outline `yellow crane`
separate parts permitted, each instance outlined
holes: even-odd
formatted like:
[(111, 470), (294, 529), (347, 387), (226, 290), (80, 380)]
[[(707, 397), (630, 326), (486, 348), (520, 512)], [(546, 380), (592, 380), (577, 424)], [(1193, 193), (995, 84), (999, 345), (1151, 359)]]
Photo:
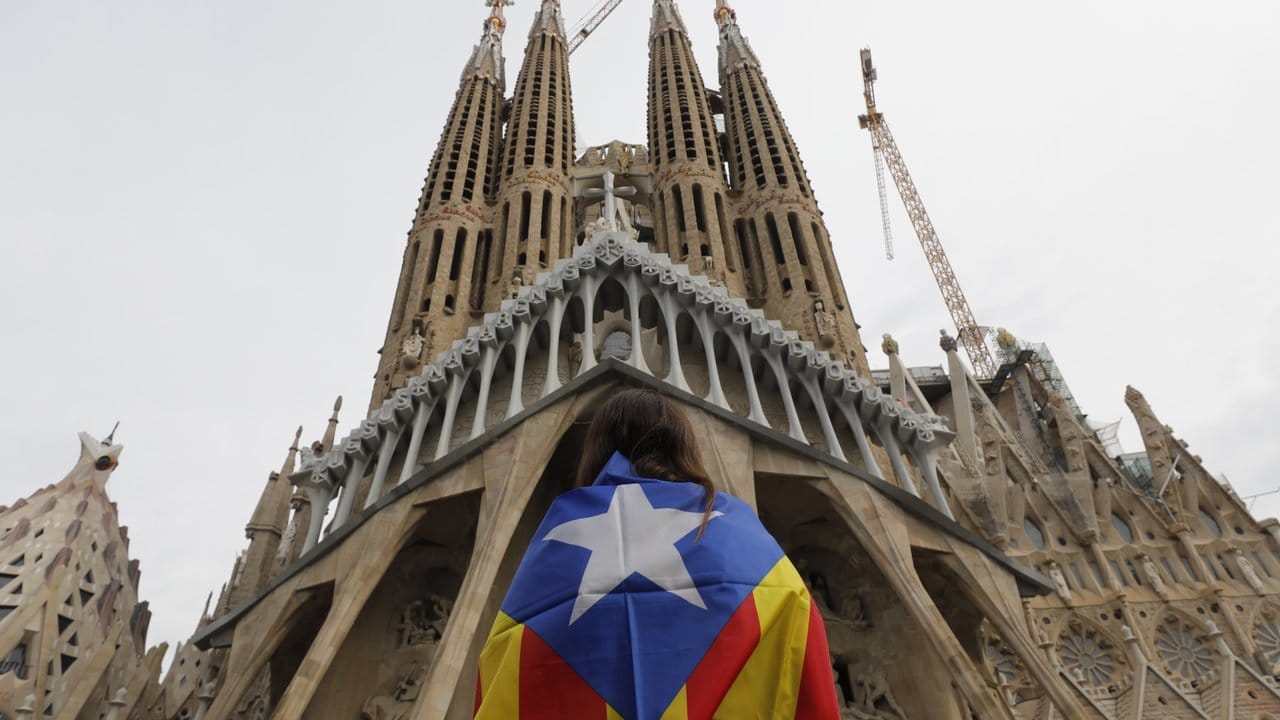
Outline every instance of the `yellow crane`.
[(978, 378), (989, 379), (995, 376), (997, 369), (991, 353), (984, 340), (984, 332), (977, 323), (922, 200), (883, 115), (877, 110), (874, 89), (877, 75), (869, 49), (862, 49), (861, 60), (867, 114), (859, 116), (861, 127), (871, 132), (875, 157), (887, 254), (893, 258), (887, 211), (886, 187), (882, 167), (886, 165), (898, 191), (957, 330), (959, 342), (966, 352)]

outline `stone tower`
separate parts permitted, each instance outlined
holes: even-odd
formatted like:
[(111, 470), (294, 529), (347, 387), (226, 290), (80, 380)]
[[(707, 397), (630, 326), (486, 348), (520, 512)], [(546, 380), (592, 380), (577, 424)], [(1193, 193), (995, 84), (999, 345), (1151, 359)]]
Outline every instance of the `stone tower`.
[(433, 158), (409, 236), (376, 378), (372, 405), (377, 405), (398, 387), (444, 344), (471, 324), (472, 313), (483, 311), (498, 291), (490, 289), (486, 273), (493, 244), (491, 199), (497, 190), (502, 141), (501, 121), (506, 91), (502, 38), (506, 25), (502, 0), (494, 0), (492, 12), (485, 22), (481, 39), (464, 67), (457, 95)]
[[(906, 368), (886, 335), (883, 370), (872, 374), (797, 147), (730, 6), (718, 1), (721, 94), (706, 90), (675, 1), (654, 1), (649, 44), (649, 148), (617, 141), (571, 156), (574, 133), (563, 20), (556, 0), (539, 3), (512, 101), (502, 102), (502, 5), (496, 1), (468, 65), (411, 232), (369, 415), (339, 439), (335, 414), (324, 439), (298, 451), (264, 490), (247, 529), (250, 543), (221, 599), (179, 654), (161, 708), (136, 713), (140, 719), (393, 718), (464, 720), (473, 712), (479, 652), (519, 559), (553, 497), (571, 487), (587, 423), (602, 400), (624, 387), (652, 387), (677, 401), (689, 415), (715, 484), (752, 505), (801, 571), (823, 613), (844, 717), (871, 720), (1258, 718), (1280, 716), (1280, 524), (1256, 522), (1134, 391), (1128, 396), (1147, 444), (1142, 454), (1109, 453), (1086, 426), (1042, 353), (1003, 334), (1001, 374), (978, 382), (944, 336), (937, 368)], [(685, 717), (677, 701), (664, 717)]]
[(738, 258), (732, 255), (729, 242), (728, 189), (725, 182), (719, 135), (714, 121), (710, 95), (694, 57), (687, 31), (675, 1), (655, 0), (652, 12), (649, 53), (648, 137), (653, 176), (653, 212), (657, 249), (728, 289), (735, 297), (747, 296)]
[(573, 228), (570, 170), (573, 163), (574, 121), (564, 23), (558, 0), (542, 0), (531, 28), (524, 59), (510, 106), (500, 177), (497, 224), (499, 241), (494, 257), (492, 280), (497, 284), (491, 311), (502, 300), (510, 297), (518, 286), (532, 283), (536, 275), (571, 253)]
[(738, 25), (736, 14), (725, 0), (718, 0), (715, 14), (720, 30), (719, 73), (725, 111), (726, 157), (735, 203), (734, 232), (742, 258), (747, 295), (757, 300), (769, 316), (785, 320), (793, 329), (865, 374), (869, 372), (865, 351), (834, 258), (831, 241), (797, 148), (762, 71), (761, 64)]
[(139, 565), (128, 557), (128, 528), (119, 525), (116, 507), (106, 494), (106, 483), (116, 468), (123, 447), (80, 434), (80, 459), (63, 480), (0, 510), (0, 715), (11, 717), (97, 718), (147, 704), (156, 692), (165, 646), (147, 650), (146, 635), (150, 617), (147, 603), (138, 601)]

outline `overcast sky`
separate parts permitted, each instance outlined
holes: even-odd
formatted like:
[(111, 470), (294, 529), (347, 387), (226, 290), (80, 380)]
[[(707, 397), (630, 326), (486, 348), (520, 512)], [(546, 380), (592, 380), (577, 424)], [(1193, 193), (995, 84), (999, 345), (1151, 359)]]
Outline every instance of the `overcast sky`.
[[(142, 596), (153, 604), (152, 642), (189, 636), (207, 595), (225, 580), (264, 480), (281, 460), (299, 422), (317, 438), (336, 394), (347, 396), (344, 433), (366, 408), (408, 226), (461, 70), (487, 12), (480, 1), (125, 0), (0, 1), (0, 299), (5, 327), (0, 347), (0, 505), (60, 479), (77, 457), (76, 431), (105, 435), (117, 419), (125, 452), (110, 487), (143, 568)], [(1126, 446), (1141, 449), (1122, 397), (1131, 382), (1206, 462), (1246, 496), (1280, 487), (1280, 447), (1270, 426), (1280, 392), (1275, 369), (1280, 310), (1276, 167), (1280, 166), (1280, 63), (1274, 50), (1280, 4), (1251, 1), (893, 2), (739, 0), (736, 7), (806, 160), (873, 363), (882, 364), (878, 337), (892, 331), (910, 364), (940, 364), (936, 333), (951, 323), (896, 196), (892, 198), (898, 259), (884, 258), (869, 137), (856, 126), (862, 102), (856, 49), (870, 44), (880, 71), (879, 99), (980, 322), (1049, 343), (1082, 406), (1095, 420), (1124, 420)], [(649, 2), (628, 0), (572, 60), (575, 108), (583, 142), (644, 141)], [(716, 86), (713, 0), (682, 4), (708, 85)], [(535, 2), (523, 0), (509, 10), (508, 68), (513, 85)], [(563, 0), (571, 25), (595, 0)], [(1259, 517), (1280, 513), (1280, 495), (1256, 504)]]

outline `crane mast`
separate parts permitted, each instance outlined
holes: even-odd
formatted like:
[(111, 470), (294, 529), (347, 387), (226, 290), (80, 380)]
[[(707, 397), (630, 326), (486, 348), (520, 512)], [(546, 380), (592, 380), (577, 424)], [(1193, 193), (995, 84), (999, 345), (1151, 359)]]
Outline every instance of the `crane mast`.
[(877, 159), (882, 158), (897, 188), (930, 267), (958, 332), (958, 339), (968, 355), (977, 376), (985, 380), (995, 376), (997, 368), (953, 269), (917, 189), (884, 118), (877, 110), (874, 91), (877, 75), (869, 49), (862, 49), (861, 58), (867, 114), (859, 116), (861, 127), (870, 131)]
[(575, 25), (569, 33), (567, 48), (568, 53), (572, 54), (613, 12), (621, 4), (622, 0), (601, 0), (586, 16)]

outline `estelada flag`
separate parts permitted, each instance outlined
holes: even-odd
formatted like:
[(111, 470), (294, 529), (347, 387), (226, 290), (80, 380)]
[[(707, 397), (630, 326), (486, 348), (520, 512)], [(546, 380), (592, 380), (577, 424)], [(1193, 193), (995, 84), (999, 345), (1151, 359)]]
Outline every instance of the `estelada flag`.
[(720, 492), (703, 536), (697, 537), (705, 511), (705, 492), (698, 485), (634, 477), (629, 460), (616, 453), (592, 486), (573, 490), (554, 500), (519, 567), (480, 657), (475, 717), (481, 720), (836, 720), (839, 714), (823, 622), (799, 574), (747, 504)]

